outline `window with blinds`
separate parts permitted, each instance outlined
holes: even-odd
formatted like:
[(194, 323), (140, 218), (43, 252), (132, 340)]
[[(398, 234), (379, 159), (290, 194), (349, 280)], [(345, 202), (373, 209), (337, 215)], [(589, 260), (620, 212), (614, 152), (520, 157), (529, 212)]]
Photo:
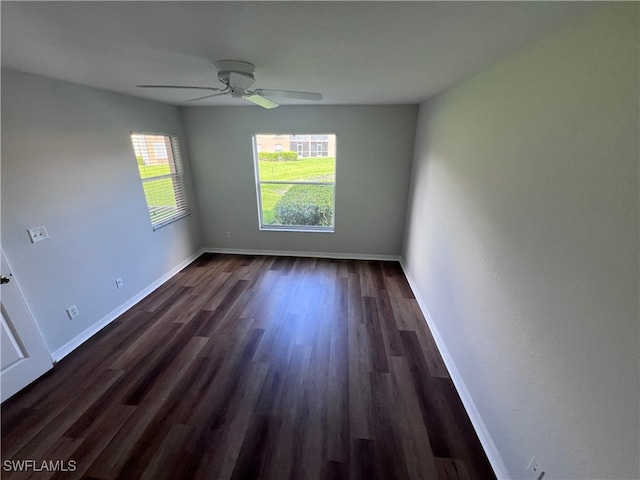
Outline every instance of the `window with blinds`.
[(133, 132), (131, 137), (152, 225), (154, 230), (190, 214), (185, 195), (182, 176), (182, 163), (178, 138), (174, 135), (139, 133)]

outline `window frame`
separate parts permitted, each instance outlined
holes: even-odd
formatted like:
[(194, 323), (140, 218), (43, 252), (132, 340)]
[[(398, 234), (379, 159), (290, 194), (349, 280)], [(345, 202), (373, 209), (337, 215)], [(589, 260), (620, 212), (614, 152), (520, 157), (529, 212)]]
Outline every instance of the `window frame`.
[[(183, 218), (191, 214), (186, 194), (184, 178), (184, 171), (180, 143), (179, 139), (177, 134), (153, 132), (130, 131), (130, 140), (132, 143), (134, 158), (137, 166), (137, 154), (133, 136), (144, 136), (164, 137), (166, 146), (168, 144), (170, 148), (166, 150), (167, 157), (166, 158), (170, 168), (170, 173), (143, 178), (138, 166), (138, 173), (143, 189), (143, 193), (147, 207), (152, 228), (155, 231), (165, 226)], [(160, 219), (154, 219), (153, 206), (149, 205), (146, 193), (144, 189), (144, 184), (166, 179), (171, 179), (172, 189), (172, 193), (176, 200), (176, 211), (168, 217), (160, 217)], [(145, 140), (142, 144), (148, 158), (148, 149)], [(146, 162), (150, 159), (142, 157)], [(153, 145), (155, 149), (155, 141)]]
[[(333, 135), (335, 139), (334, 174), (334, 178), (333, 182), (288, 181), (260, 181), (259, 159), (257, 145), (257, 137), (271, 135), (275, 137), (286, 136), (293, 136), (300, 135), (292, 133), (288, 134), (266, 133), (261, 133), (252, 133), (252, 145), (254, 164), (254, 175), (256, 187), (256, 191), (258, 214), (258, 225), (260, 231), (279, 231), (296, 232), (319, 233), (335, 233), (336, 223), (336, 194), (337, 172), (337, 136), (335, 133), (322, 135)], [(263, 218), (262, 196), (261, 187), (262, 184), (297, 185), (310, 185), (325, 186), (330, 185), (333, 187), (332, 206), (332, 224), (328, 226), (298, 225), (291, 225), (265, 224)], [(311, 158), (309, 157), (304, 157), (297, 152), (301, 158)], [(311, 135), (305, 135), (308, 139)]]

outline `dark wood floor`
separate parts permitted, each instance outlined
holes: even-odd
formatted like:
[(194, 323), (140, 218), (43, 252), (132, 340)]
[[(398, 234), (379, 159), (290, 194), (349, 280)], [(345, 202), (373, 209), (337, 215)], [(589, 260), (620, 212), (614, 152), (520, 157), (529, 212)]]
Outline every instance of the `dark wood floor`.
[(57, 365), (52, 371), (2, 406), (2, 460), (73, 460), (76, 471), (20, 474), (2, 471), (3, 478), (184, 479), (308, 479), (325, 478), (380, 479), (490, 479), (495, 478), (398, 263), (304, 258), (204, 255)]

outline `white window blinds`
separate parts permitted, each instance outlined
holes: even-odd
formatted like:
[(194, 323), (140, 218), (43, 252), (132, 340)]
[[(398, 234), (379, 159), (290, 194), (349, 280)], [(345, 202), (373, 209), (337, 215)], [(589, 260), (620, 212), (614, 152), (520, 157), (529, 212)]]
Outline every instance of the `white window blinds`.
[(152, 225), (154, 230), (190, 214), (185, 195), (183, 180), (182, 160), (177, 136), (171, 135), (140, 133), (133, 132), (131, 137)]

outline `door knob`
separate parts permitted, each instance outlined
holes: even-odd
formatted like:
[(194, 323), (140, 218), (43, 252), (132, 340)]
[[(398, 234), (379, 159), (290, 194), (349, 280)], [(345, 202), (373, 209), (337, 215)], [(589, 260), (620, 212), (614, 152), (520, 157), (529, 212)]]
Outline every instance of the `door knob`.
[(10, 282), (10, 278), (3, 276), (5, 275), (0, 275), (0, 284), (5, 284)]

